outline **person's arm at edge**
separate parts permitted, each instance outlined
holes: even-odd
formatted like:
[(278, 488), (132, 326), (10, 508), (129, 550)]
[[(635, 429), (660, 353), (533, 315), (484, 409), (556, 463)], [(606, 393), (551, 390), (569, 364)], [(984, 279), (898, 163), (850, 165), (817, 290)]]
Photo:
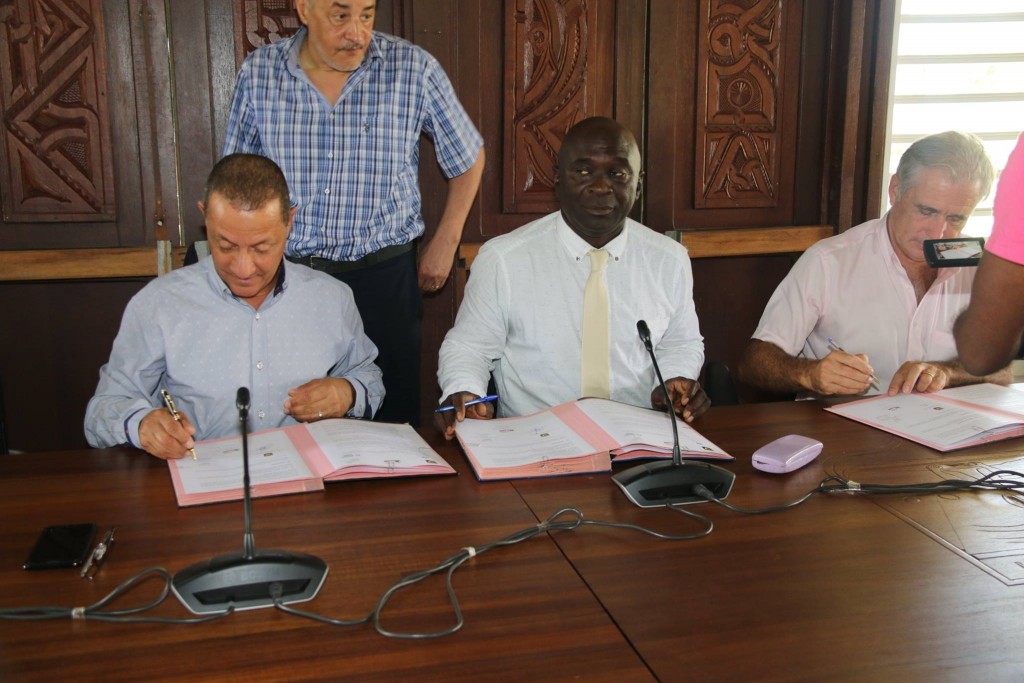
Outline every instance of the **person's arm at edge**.
[(443, 213), (435, 233), (425, 247), (419, 264), (418, 279), (421, 290), (432, 291), (434, 282), (447, 280), (454, 262), (455, 253), (461, 240), (466, 220), (477, 194), (485, 165), (485, 151), (481, 146), (475, 161), (467, 171), (450, 179)]
[(164, 408), (152, 406), (151, 399), (164, 372), (164, 356), (157, 337), (149, 334), (156, 326), (145, 317), (152, 307), (134, 297), (126, 308), (118, 334), (113, 345), (109, 361), (100, 369), (100, 378), (95, 394), (89, 401), (84, 421), (85, 437), (90, 446), (98, 448), (126, 445), (143, 450), (162, 459), (182, 457), (194, 444), (192, 438), (195, 432), (188, 415), (183, 415), (183, 424), (178, 424)]
[[(664, 336), (657, 343), (656, 353), (662, 367), (674, 412), (687, 423), (691, 422), (705, 412), (710, 405), (710, 401), (697, 379), (704, 362), (704, 345), (693, 299), (693, 284), (692, 265), (684, 249), (679, 271), (682, 276), (679, 281), (678, 289), (673, 299), (680, 303), (673, 312)], [(650, 401), (653, 408), (664, 410), (665, 405), (664, 395), (659, 384), (652, 388)]]
[(970, 305), (958, 318), (954, 326), (954, 331), (960, 363), (965, 371), (978, 375), (989, 373), (1009, 363), (1015, 356), (1020, 348), (1024, 326), (1024, 304), (1018, 296), (1007, 296), (1006, 292), (1019, 292), (1024, 290), (1024, 267), (986, 251), (973, 281)]
[(454, 405), (456, 410), (438, 414), (441, 419), (435, 419), (435, 426), (450, 439), (453, 435), (454, 423), (466, 417), (486, 419), (494, 415), (494, 403), (478, 404), (462, 411), (458, 411), (458, 402), (485, 395), (494, 359), (501, 356), (506, 340), (506, 328), (508, 287), (507, 278), (492, 247), (485, 245), (474, 262), (472, 272), (454, 325), (446, 335), (439, 351), (437, 378), (442, 394), (440, 405)]
[(353, 393), (352, 404), (342, 415), (358, 418), (367, 419), (373, 418), (384, 399), (385, 393), (382, 372), (375, 362), (378, 352), (372, 341), (366, 336), (361, 319), (351, 294), (347, 294), (343, 303), (342, 321), (344, 325), (343, 336), (350, 341), (347, 352), (329, 372), (327, 377), (342, 379), (349, 384)]
[(737, 376), (740, 381), (756, 388), (773, 393), (786, 394), (808, 391), (824, 395), (850, 395), (862, 393), (870, 386), (871, 369), (864, 356), (834, 351), (821, 360), (802, 359), (790, 355), (775, 344), (754, 338), (750, 341), (737, 367)]

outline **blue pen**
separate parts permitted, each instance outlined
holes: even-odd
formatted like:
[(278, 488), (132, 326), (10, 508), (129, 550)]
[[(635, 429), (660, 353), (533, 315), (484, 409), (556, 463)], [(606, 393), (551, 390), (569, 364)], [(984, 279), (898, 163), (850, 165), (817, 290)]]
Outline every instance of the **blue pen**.
[[(471, 400), (464, 403), (466, 407), (476, 404), (495, 401), (499, 398), (497, 394), (494, 394)], [(444, 406), (435, 410), (435, 413), (445, 412), (455, 410), (454, 406)]]
[[(847, 353), (844, 349), (842, 349), (830, 336), (827, 340), (830, 350)], [(880, 387), (879, 380), (872, 374), (870, 377), (871, 380), (870, 385), (877, 390), (880, 391)]]

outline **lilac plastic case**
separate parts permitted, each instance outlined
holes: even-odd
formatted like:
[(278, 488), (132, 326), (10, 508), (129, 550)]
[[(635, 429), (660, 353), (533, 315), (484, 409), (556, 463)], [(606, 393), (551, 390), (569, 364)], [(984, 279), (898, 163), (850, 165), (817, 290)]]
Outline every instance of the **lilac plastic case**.
[(821, 442), (801, 435), (791, 434), (775, 440), (759, 448), (752, 456), (752, 464), (755, 469), (771, 473), (788, 473), (800, 468), (812, 461), (819, 455), (823, 447)]

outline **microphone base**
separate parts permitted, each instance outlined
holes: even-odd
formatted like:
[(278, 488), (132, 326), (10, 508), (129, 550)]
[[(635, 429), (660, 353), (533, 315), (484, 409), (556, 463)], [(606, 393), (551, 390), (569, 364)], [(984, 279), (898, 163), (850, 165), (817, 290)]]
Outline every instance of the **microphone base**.
[(724, 499), (730, 492), (735, 479), (733, 472), (705, 462), (684, 459), (677, 465), (671, 461), (650, 462), (635, 466), (614, 475), (612, 479), (632, 502), (641, 508), (662, 507), (667, 505), (706, 502), (706, 498), (697, 495), (693, 490), (696, 485), (703, 484), (717, 499)]
[(188, 610), (196, 614), (220, 612), (232, 607), (238, 611), (272, 606), (271, 588), (276, 584), (281, 585), (279, 602), (287, 604), (308, 601), (316, 595), (324, 583), (328, 570), (327, 564), (321, 559), (308, 554), (278, 550), (257, 551), (249, 560), (241, 553), (226, 554), (186, 567), (173, 577), (172, 592)]

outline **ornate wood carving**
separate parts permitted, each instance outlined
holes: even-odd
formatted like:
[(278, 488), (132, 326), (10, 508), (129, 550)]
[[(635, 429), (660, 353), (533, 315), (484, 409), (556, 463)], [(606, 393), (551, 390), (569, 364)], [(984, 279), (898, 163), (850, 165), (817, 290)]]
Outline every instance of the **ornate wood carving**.
[(293, 35), (301, 26), (292, 0), (242, 0), (234, 2), (234, 15), (236, 58), (236, 66), (240, 67), (242, 62), (248, 53), (259, 47)]
[(613, 22), (609, 20), (614, 9), (607, 1), (595, 0), (506, 0), (505, 102), (504, 107), (505, 149), (503, 169), (503, 211), (514, 213), (548, 212), (558, 208), (553, 189), (553, 170), (561, 140), (572, 125), (588, 115), (611, 115), (613, 96), (612, 75), (597, 54), (601, 45), (610, 56), (614, 45)]
[(107, 91), (101, 0), (16, 0), (0, 3), (0, 107), (3, 113), (3, 159), (0, 168), (3, 191), (2, 204), (5, 222), (65, 222), (113, 220), (115, 213), (112, 148), (107, 106)]
[(701, 0), (699, 37), (704, 41), (698, 52), (697, 161), (700, 169), (695, 176), (695, 206), (701, 208), (775, 207), (778, 203), (780, 174), (779, 151), (781, 128), (778, 121), (782, 75), (781, 52), (784, 4), (782, 0)]

